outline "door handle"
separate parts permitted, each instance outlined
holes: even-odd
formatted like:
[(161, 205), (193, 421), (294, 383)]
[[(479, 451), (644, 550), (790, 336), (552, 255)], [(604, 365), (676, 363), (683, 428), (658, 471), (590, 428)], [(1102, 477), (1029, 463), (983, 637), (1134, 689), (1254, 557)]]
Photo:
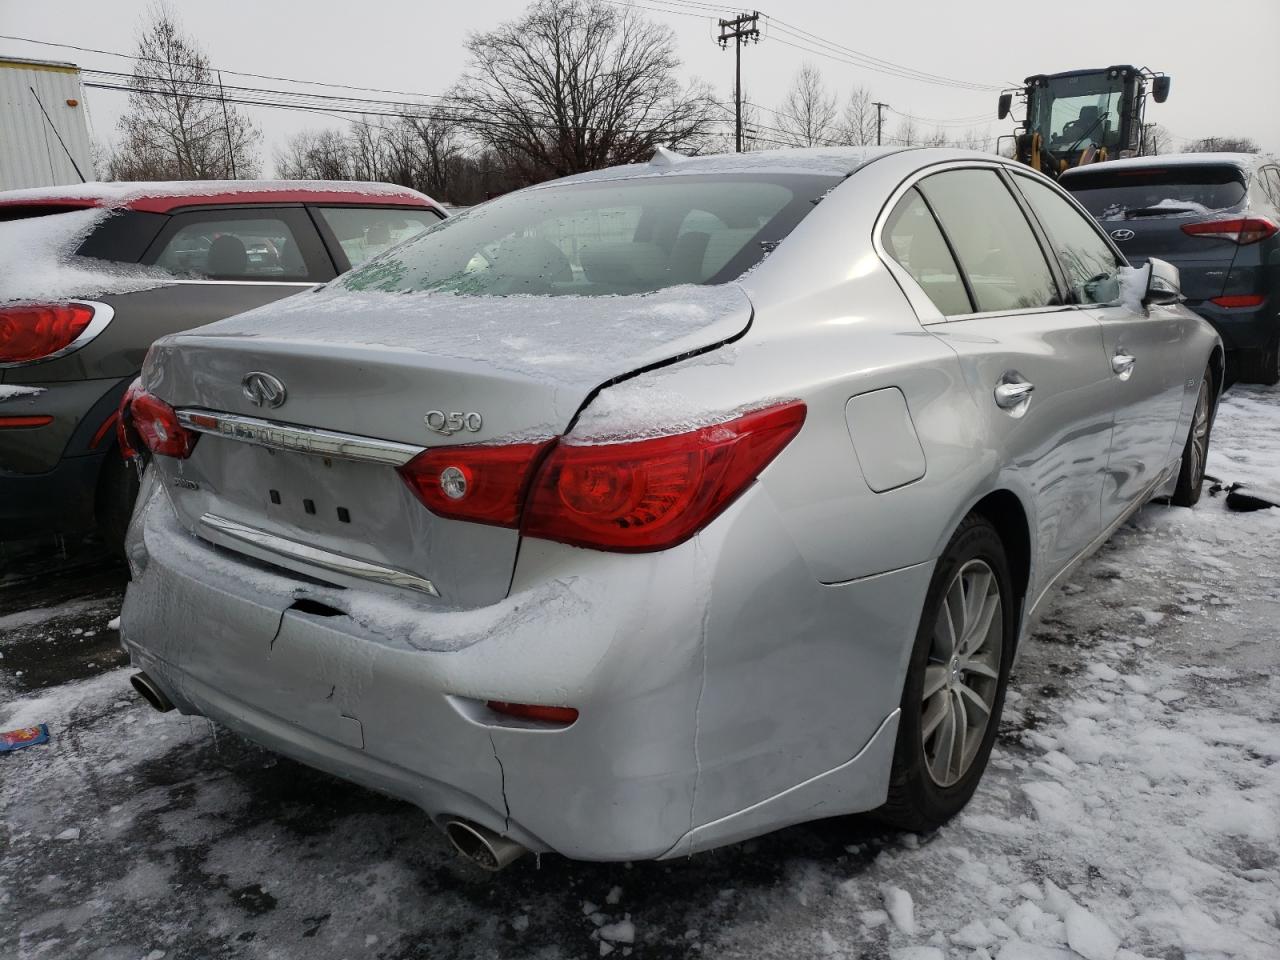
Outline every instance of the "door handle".
[(1111, 365), (1114, 373), (1122, 379), (1127, 379), (1132, 372), (1136, 362), (1136, 357), (1118, 351), (1112, 358)]
[(996, 405), (1002, 409), (1009, 410), (1014, 409), (1029, 400), (1034, 390), (1034, 384), (1024, 381), (1017, 381), (1013, 382), (1002, 382), (995, 387), (994, 396)]

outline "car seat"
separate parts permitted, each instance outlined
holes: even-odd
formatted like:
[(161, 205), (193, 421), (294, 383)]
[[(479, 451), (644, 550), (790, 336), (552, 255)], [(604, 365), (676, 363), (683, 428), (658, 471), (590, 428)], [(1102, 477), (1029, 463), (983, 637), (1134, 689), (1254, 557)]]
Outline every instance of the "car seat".
[(248, 258), (244, 243), (236, 236), (225, 234), (216, 238), (209, 247), (205, 273), (212, 277), (242, 277), (247, 273)]

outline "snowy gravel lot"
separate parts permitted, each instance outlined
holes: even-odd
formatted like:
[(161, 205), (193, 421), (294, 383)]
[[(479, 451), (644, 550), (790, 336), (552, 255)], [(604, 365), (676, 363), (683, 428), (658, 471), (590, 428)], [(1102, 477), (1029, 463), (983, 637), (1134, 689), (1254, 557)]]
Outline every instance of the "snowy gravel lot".
[[(599, 866), (531, 856), (494, 878), (458, 861), (415, 809), (275, 757), (198, 719), (156, 714), (132, 695), (110, 622), (118, 610), (124, 575), (87, 547), (67, 556), (7, 545), (0, 557), (0, 729), (47, 721), (53, 741), (0, 759), (0, 958), (164, 960), (234, 957), (293, 958), (829, 957), (889, 960), (1131, 960), (1147, 957), (1280, 959), (1280, 509), (1236, 515), (1208, 496), (1192, 511), (1151, 504), (1066, 586), (1018, 664), (993, 764), (973, 803), (956, 822), (927, 837), (887, 833), (857, 819), (808, 825), (682, 862)], [(1223, 402), (1208, 472), (1226, 480), (1280, 482), (1280, 390), (1238, 388)]]

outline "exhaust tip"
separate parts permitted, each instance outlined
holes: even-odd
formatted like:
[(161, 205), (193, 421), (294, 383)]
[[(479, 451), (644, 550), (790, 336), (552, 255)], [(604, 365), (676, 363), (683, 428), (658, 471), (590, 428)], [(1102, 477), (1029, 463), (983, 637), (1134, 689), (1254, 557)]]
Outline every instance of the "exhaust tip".
[(445, 821), (444, 828), (446, 835), (457, 852), (481, 868), (491, 872), (497, 872), (513, 862), (527, 851), (523, 846), (480, 825), (461, 819), (453, 818)]
[(130, 677), (130, 683), (138, 694), (158, 712), (168, 712), (174, 709), (174, 705), (163, 692), (145, 672), (138, 672)]

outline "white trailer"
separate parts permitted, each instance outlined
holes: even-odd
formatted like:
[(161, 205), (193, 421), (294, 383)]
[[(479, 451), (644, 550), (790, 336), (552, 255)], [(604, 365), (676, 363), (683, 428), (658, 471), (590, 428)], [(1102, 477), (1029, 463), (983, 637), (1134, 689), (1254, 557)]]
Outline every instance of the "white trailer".
[(79, 183), (92, 177), (91, 146), (79, 68), (75, 64), (0, 57), (0, 190)]

